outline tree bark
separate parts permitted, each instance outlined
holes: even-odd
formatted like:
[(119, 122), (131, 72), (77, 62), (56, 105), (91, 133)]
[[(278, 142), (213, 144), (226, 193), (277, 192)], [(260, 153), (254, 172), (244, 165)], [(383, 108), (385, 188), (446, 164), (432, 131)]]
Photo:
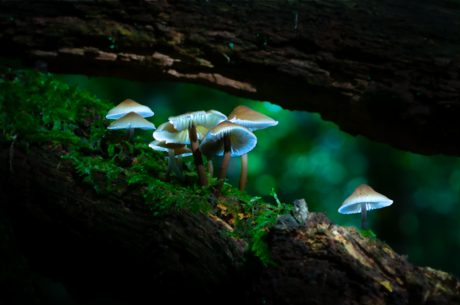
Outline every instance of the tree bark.
[(280, 265), (263, 267), (258, 258), (249, 255), (245, 241), (219, 233), (234, 230), (234, 222), (220, 205), (216, 205), (216, 213), (193, 215), (186, 211), (161, 218), (153, 216), (140, 193), (141, 186), (126, 186), (125, 177), (121, 175), (114, 183), (125, 187), (106, 196), (99, 195), (76, 174), (70, 160), (64, 160), (59, 157), (67, 152), (65, 147), (46, 145), (42, 147), (32, 146), (28, 155), (22, 148), (16, 148), (12, 162), (14, 172), (9, 172), (10, 146), (2, 145), (0, 152), (0, 209), (9, 220), (20, 248), (32, 270), (64, 284), (74, 299), (81, 302), (100, 297), (116, 298), (131, 304), (148, 304), (164, 299), (174, 302), (213, 304), (229, 301), (246, 304), (457, 304), (460, 300), (460, 282), (445, 272), (411, 265), (405, 257), (394, 253), (388, 245), (376, 239), (361, 236), (356, 228), (339, 226), (330, 222), (323, 213), (307, 213), (305, 207), (295, 207), (293, 214), (282, 215), (275, 226), (270, 228), (267, 240), (271, 257)]
[(460, 136), (459, 70), (460, 64), (459, 21), (460, 3), (444, 0), (328, 1), (154, 1), (141, 0), (134, 2), (20, 2), (8, 1), (0, 3), (0, 55), (17, 59), (30, 66), (46, 64), (50, 72), (118, 77), (139, 81), (177, 81), (204, 85), (241, 97), (275, 103), (286, 109), (319, 112), (323, 119), (336, 123), (343, 131), (391, 145), (396, 148), (426, 155), (439, 154), (460, 156), (457, 140)]

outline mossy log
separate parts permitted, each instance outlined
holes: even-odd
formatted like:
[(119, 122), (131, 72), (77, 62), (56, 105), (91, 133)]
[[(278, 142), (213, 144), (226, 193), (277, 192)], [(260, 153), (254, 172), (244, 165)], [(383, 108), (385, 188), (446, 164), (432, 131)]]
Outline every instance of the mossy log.
[[(225, 235), (220, 231), (232, 231), (235, 223), (218, 210), (207, 215), (201, 213), (193, 215), (186, 211), (170, 214), (163, 218), (153, 216), (140, 193), (140, 187), (124, 187), (106, 196), (99, 195), (75, 171), (70, 160), (64, 160), (59, 157), (67, 152), (66, 147), (46, 145), (39, 147), (32, 144), (29, 155), (23, 148), (16, 148), (10, 159), (11, 146), (2, 145), (0, 151), (0, 210), (9, 221), (21, 251), (33, 271), (63, 283), (74, 299), (81, 302), (100, 297), (109, 297), (123, 300), (130, 304), (147, 304), (167, 299), (171, 303), (186, 301), (190, 303), (210, 304), (235, 302), (242, 304), (458, 304), (460, 300), (460, 281), (445, 272), (411, 265), (405, 257), (393, 252), (389, 246), (375, 238), (361, 236), (356, 228), (339, 226), (330, 222), (323, 213), (310, 213), (305, 223), (298, 217), (281, 221), (269, 230), (267, 238), (271, 257), (279, 266), (263, 266), (258, 258), (251, 254), (243, 240)], [(28, 274), (23, 272), (20, 282), (17, 277), (11, 277), (10, 286), (23, 285)], [(114, 183), (121, 186), (126, 182), (122, 174)], [(18, 263), (10, 260), (7, 264)]]
[(460, 66), (459, 19), (460, 2), (447, 0), (327, 1), (158, 1), (140, 0), (135, 2), (113, 1), (75, 2), (71, 1), (35, 2), (25, 5), (20, 1), (5, 1), (0, 3), (0, 56), (20, 59), (24, 64), (57, 73), (118, 77), (138, 81), (176, 81), (199, 84), (249, 99), (267, 101), (291, 110), (301, 110), (320, 113), (323, 119), (334, 122), (344, 131), (354, 135), (362, 135), (372, 140), (389, 144), (396, 148), (426, 155), (441, 154), (460, 157), (460, 149), (455, 139), (460, 138), (459, 116)]

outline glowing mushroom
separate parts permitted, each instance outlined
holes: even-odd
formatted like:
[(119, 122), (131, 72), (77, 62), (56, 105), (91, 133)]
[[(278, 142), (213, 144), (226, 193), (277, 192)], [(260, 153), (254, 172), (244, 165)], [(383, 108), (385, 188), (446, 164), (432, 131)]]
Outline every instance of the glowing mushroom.
[(164, 151), (168, 152), (169, 156), (168, 161), (168, 167), (167, 172), (164, 174), (168, 177), (172, 166), (173, 170), (180, 181), (184, 181), (185, 179), (181, 171), (180, 166), (176, 163), (175, 156), (180, 156), (182, 159), (182, 155), (185, 154), (191, 155), (191, 151), (183, 144), (166, 143), (165, 141), (155, 141), (149, 143), (149, 147), (155, 150), (160, 151)]
[[(246, 106), (240, 105), (233, 110), (228, 117), (230, 122), (243, 126), (247, 128), (251, 131), (267, 128), (268, 127), (277, 125), (278, 121), (273, 120), (273, 119)], [(239, 185), (239, 190), (244, 192), (247, 181), (248, 163), (248, 157), (246, 153), (241, 156), (241, 171)]]
[[(114, 108), (109, 111), (106, 116), (107, 119), (119, 119), (131, 112), (135, 112), (143, 118), (154, 116), (154, 112), (148, 107), (140, 104), (130, 99), (126, 99)], [(128, 140), (128, 138), (132, 140), (134, 133), (134, 128), (130, 128), (126, 130), (124, 140)]]
[[(126, 129), (131, 131), (128, 141), (132, 142), (134, 131), (133, 133), (134, 128), (138, 128), (144, 130), (150, 130), (155, 129), (154, 124), (146, 120), (135, 112), (131, 112), (111, 123), (107, 128), (108, 129), (118, 130), (119, 129)], [(126, 138), (126, 133), (125, 136)]]
[(241, 155), (246, 154), (256, 146), (257, 142), (257, 138), (250, 130), (243, 126), (227, 121), (222, 121), (217, 126), (210, 130), (203, 140), (200, 146), (200, 150), (204, 155), (217, 156), (223, 156), (222, 164), (218, 176), (218, 180), (222, 179), (214, 191), (214, 196), (218, 196), (222, 189), (228, 166), (231, 157), (241, 156)]
[(208, 182), (206, 176), (202, 158), (199, 148), (198, 140), (200, 140), (213, 128), (221, 121), (227, 118), (224, 114), (214, 110), (205, 111), (188, 112), (182, 115), (169, 118), (169, 122), (160, 125), (153, 135), (156, 140), (163, 141), (167, 143), (172, 143), (191, 144), (192, 151), (201, 187), (202, 186), (207, 186)]
[(388, 199), (387, 197), (373, 190), (370, 186), (364, 184), (360, 184), (354, 191), (343, 203), (338, 212), (342, 214), (346, 214), (361, 213), (362, 217), (362, 230), (367, 230), (367, 211), (370, 210), (383, 208), (389, 206), (393, 203), (393, 200)]

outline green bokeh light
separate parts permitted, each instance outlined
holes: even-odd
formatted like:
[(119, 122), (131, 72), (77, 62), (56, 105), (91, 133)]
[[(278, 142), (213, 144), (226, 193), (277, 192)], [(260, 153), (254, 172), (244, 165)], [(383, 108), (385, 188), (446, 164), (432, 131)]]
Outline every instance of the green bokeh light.
[(255, 187), (257, 191), (261, 194), (266, 194), (270, 193), (272, 187), (276, 189), (276, 180), (273, 176), (269, 175), (262, 175), (255, 179)]
[(442, 192), (443, 191), (439, 191), (437, 192), (432, 192), (431, 195), (431, 199), (432, 207), (436, 212), (447, 215), (453, 210), (454, 204), (454, 200), (450, 194), (450, 193), (446, 191)]
[(331, 162), (325, 166), (325, 177), (327, 181), (335, 185), (338, 184), (343, 181), (343, 179), (347, 176), (347, 172), (345, 168), (340, 164), (336, 162), (333, 161)]
[(299, 177), (307, 177), (314, 173), (316, 166), (316, 164), (312, 162), (310, 157), (303, 155), (299, 155), (301, 156), (293, 156), (289, 157), (289, 161), (287, 165), (287, 166), (292, 167), (296, 170), (295, 171)]
[(297, 177), (297, 172), (294, 170), (290, 169), (285, 172), (282, 176), (280, 180), (280, 187), (292, 192), (293, 191), (297, 190), (301, 185), (302, 180), (301, 179)]
[(263, 156), (260, 152), (251, 151), (248, 155), (248, 175), (257, 175), (262, 172), (264, 168), (266, 165), (266, 161), (264, 161)]
[(418, 229), (419, 225), (419, 221), (417, 216), (413, 213), (405, 213), (399, 220), (399, 225), (402, 232), (407, 235), (412, 235), (416, 233)]
[(425, 188), (420, 188), (416, 190), (413, 195), (413, 199), (416, 203), (418, 207), (423, 208), (429, 207), (431, 204), (431, 193), (429, 189)]
[(273, 114), (280, 112), (280, 111), (284, 109), (278, 105), (269, 103), (270, 102), (262, 102), (263, 106), (270, 112)]
[(454, 170), (450, 176), (449, 181), (450, 186), (454, 191), (454, 192), (458, 193), (460, 189), (460, 170), (457, 168), (455, 171)]

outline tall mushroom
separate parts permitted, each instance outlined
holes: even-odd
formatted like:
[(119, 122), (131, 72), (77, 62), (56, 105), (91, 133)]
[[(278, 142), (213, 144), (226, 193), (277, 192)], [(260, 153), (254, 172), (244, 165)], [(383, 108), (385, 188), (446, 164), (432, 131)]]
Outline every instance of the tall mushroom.
[[(140, 104), (130, 99), (126, 99), (118, 105), (109, 111), (106, 116), (107, 119), (119, 119), (129, 113), (134, 112), (144, 118), (153, 116), (154, 112), (148, 107)], [(134, 128), (128, 128), (125, 133), (124, 140), (129, 140), (130, 143), (134, 134)]]
[(179, 165), (176, 163), (175, 156), (180, 156), (182, 159), (182, 155), (185, 154), (191, 155), (191, 151), (183, 144), (167, 143), (164, 141), (158, 141), (156, 140), (150, 143), (149, 142), (149, 147), (155, 150), (160, 151), (164, 151), (168, 152), (169, 156), (168, 161), (168, 167), (167, 171), (164, 175), (168, 176), (171, 169), (171, 167), (181, 182), (185, 180), (184, 176), (183, 176)]
[(199, 148), (198, 140), (203, 139), (207, 132), (216, 126), (221, 121), (227, 118), (224, 114), (214, 110), (205, 111), (188, 112), (182, 115), (169, 118), (169, 122), (160, 125), (153, 135), (156, 140), (163, 141), (170, 143), (191, 144), (192, 151), (201, 187), (202, 186), (207, 186), (208, 182), (206, 176), (202, 158)]
[(217, 178), (222, 180), (217, 186), (214, 191), (214, 196), (218, 196), (222, 189), (228, 166), (231, 157), (240, 156), (249, 152), (257, 145), (257, 138), (250, 130), (243, 126), (227, 121), (222, 121), (217, 126), (210, 130), (203, 140), (200, 146), (200, 151), (205, 155), (223, 156), (222, 164)]
[[(138, 128), (144, 130), (151, 130), (155, 129), (154, 124), (146, 120), (135, 112), (131, 112), (111, 123), (106, 129), (111, 129), (115, 130), (120, 129), (134, 130), (134, 128)], [(132, 131), (127, 141), (132, 142), (133, 134)]]
[[(243, 126), (247, 128), (252, 131), (263, 129), (268, 127), (277, 125), (278, 121), (273, 120), (273, 119), (246, 106), (240, 105), (233, 110), (228, 117), (230, 122)], [(239, 190), (244, 192), (247, 181), (248, 165), (248, 157), (246, 153), (241, 156), (241, 171), (239, 185)]]
[(389, 206), (393, 203), (393, 200), (388, 199), (387, 197), (373, 190), (370, 186), (364, 184), (360, 184), (354, 191), (343, 203), (338, 212), (342, 214), (346, 214), (361, 213), (362, 225), (362, 230), (367, 230), (367, 211), (370, 210), (383, 208)]

